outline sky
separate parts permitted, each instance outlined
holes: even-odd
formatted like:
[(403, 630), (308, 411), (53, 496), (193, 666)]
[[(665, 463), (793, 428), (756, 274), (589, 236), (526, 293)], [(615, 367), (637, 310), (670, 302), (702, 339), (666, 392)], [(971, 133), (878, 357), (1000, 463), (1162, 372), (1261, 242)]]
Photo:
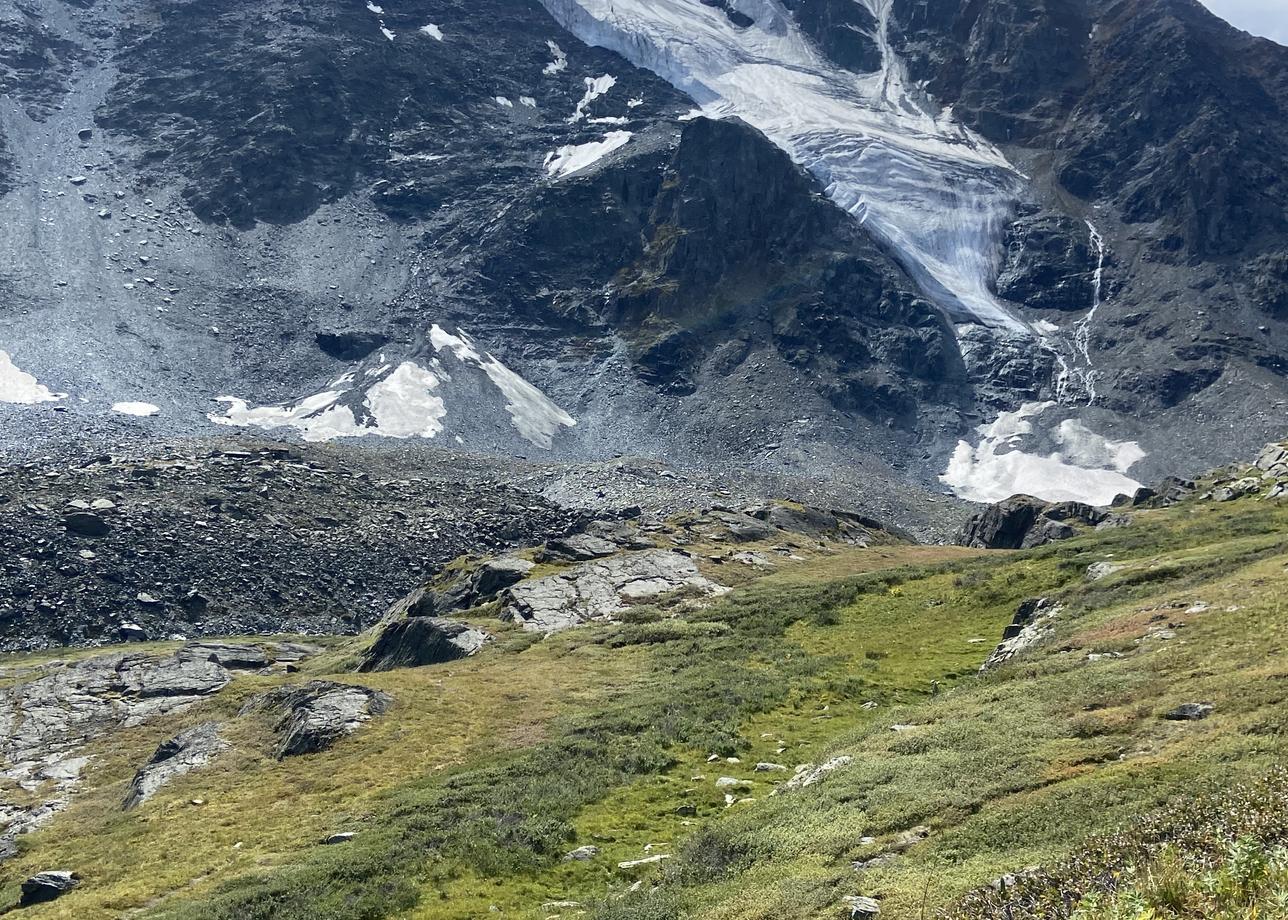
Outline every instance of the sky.
[(1282, 44), (1288, 45), (1288, 0), (1202, 0), (1212, 11), (1240, 29), (1276, 40)]

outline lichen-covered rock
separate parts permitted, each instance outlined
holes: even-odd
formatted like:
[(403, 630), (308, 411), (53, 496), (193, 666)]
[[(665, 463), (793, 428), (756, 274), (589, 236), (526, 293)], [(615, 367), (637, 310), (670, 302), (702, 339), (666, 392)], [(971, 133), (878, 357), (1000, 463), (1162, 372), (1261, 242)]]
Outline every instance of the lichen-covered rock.
[(1004, 629), (1002, 641), (979, 668), (982, 673), (1004, 663), (1023, 651), (1039, 643), (1050, 632), (1050, 621), (1057, 617), (1063, 608), (1048, 597), (1027, 599), (1020, 604), (1011, 624)]
[(53, 662), (44, 673), (0, 690), (0, 766), (3, 776), (28, 792), (46, 790), (36, 804), (11, 800), (0, 792), (0, 859), (13, 854), (16, 837), (40, 826), (65, 807), (89, 759), (82, 753), (85, 744), (115, 729), (143, 724), (151, 719), (184, 710), (221, 690), (232, 677), (219, 663), (175, 656), (161, 658), (138, 654), (115, 654), (95, 657), (71, 663)]
[(422, 587), (394, 606), (389, 615), (392, 620), (402, 616), (419, 617), (441, 616), (469, 609), (492, 600), (503, 590), (521, 581), (536, 566), (528, 560), (507, 556), (485, 560), (445, 583)]
[(523, 582), (509, 589), (503, 597), (503, 617), (518, 623), (528, 630), (550, 633), (613, 616), (633, 605), (685, 588), (707, 593), (719, 593), (723, 588), (703, 576), (692, 558), (674, 551), (652, 550), (626, 554), (580, 564), (553, 575)]
[(122, 806), (124, 810), (132, 809), (145, 801), (173, 779), (208, 763), (229, 745), (219, 737), (219, 724), (211, 720), (186, 730), (159, 745), (152, 757), (134, 776)]
[(386, 712), (393, 700), (386, 694), (366, 687), (321, 680), (315, 680), (303, 685), (282, 687), (254, 697), (242, 707), (241, 714), (257, 712), (276, 712), (281, 714), (274, 728), (280, 739), (275, 751), (277, 759), (327, 750), (340, 739), (356, 731), (370, 719)]
[(381, 627), (379, 635), (364, 657), (359, 669), (363, 672), (392, 670), (401, 667), (415, 667), (444, 663), (473, 655), (492, 638), (487, 633), (461, 622), (431, 617), (409, 617), (389, 622)]

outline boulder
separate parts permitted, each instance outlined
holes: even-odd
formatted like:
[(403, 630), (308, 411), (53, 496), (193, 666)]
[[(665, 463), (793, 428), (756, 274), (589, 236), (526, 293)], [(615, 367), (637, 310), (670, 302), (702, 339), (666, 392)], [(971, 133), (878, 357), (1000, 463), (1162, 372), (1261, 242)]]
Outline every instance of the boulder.
[(1088, 566), (1085, 575), (1086, 580), (1091, 581), (1098, 581), (1108, 577), (1122, 570), (1125, 567), (1106, 561), (1101, 561)]
[(1043, 518), (1038, 520), (1025, 536), (1021, 544), (1021, 548), (1034, 548), (1054, 542), (1073, 538), (1078, 533), (1072, 526), (1061, 521), (1047, 519)]
[(1261, 479), (1257, 477), (1246, 477), (1217, 487), (1212, 492), (1213, 499), (1218, 502), (1227, 502), (1259, 491), (1262, 483)]
[(377, 638), (365, 655), (358, 669), (363, 672), (386, 671), (401, 667), (417, 667), (454, 661), (474, 654), (492, 639), (490, 635), (461, 622), (431, 617), (410, 617), (390, 622), (381, 627)]
[(557, 574), (523, 582), (507, 590), (503, 596), (503, 618), (521, 624), (525, 629), (550, 633), (619, 614), (633, 604), (648, 601), (684, 588), (710, 594), (725, 590), (700, 574), (693, 559), (680, 553), (666, 550), (648, 550), (579, 564)]
[(1254, 462), (1254, 466), (1261, 471), (1278, 476), (1288, 476), (1288, 443), (1273, 443), (1267, 445), (1260, 453)]
[(241, 714), (257, 712), (277, 712), (281, 715), (274, 727), (280, 739), (274, 754), (278, 759), (324, 751), (341, 739), (356, 731), (370, 719), (386, 712), (393, 700), (386, 694), (366, 687), (321, 680), (315, 680), (303, 685), (282, 687), (254, 697), (242, 707)]
[(564, 861), (589, 861), (599, 854), (599, 848), (592, 845), (586, 845), (573, 850), (564, 856)]
[(123, 810), (132, 809), (148, 799), (171, 780), (208, 763), (229, 745), (219, 737), (219, 725), (213, 721), (203, 723), (185, 731), (162, 743), (145, 766), (135, 774), (123, 803)]
[(881, 911), (879, 902), (872, 898), (864, 896), (848, 896), (842, 900), (848, 912), (847, 916), (855, 920), (859, 918), (872, 918), (878, 916)]
[(68, 532), (91, 537), (102, 537), (107, 535), (111, 529), (107, 522), (99, 515), (89, 511), (76, 511), (64, 515), (64, 527)]
[(1047, 504), (1033, 497), (1018, 495), (990, 506), (982, 512), (972, 517), (964, 526), (956, 540), (961, 545), (985, 549), (1017, 549), (1021, 547), (1027, 534)]
[(990, 506), (970, 519), (958, 534), (956, 542), (961, 545), (985, 549), (1011, 549), (1032, 548), (1076, 536), (1075, 523), (1096, 527), (1110, 518), (1107, 512), (1079, 502), (1050, 503), (1027, 495), (1017, 495)]
[(55, 900), (78, 886), (79, 880), (74, 872), (63, 870), (51, 870), (38, 873), (22, 882), (19, 906), (26, 907)]
[(1173, 721), (1198, 721), (1206, 718), (1214, 711), (1214, 707), (1211, 703), (1200, 702), (1192, 702), (1179, 705), (1165, 713), (1164, 718)]
[(1063, 608), (1050, 599), (1045, 597), (1027, 599), (1019, 605), (1011, 623), (1004, 629), (1002, 641), (979, 668), (981, 672), (995, 668), (1043, 640), (1050, 629), (1050, 621), (1057, 617)]

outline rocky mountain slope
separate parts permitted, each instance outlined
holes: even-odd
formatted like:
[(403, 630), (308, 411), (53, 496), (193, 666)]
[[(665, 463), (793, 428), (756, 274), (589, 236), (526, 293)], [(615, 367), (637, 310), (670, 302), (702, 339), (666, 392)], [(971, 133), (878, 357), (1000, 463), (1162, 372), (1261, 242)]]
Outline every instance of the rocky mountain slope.
[(310, 440), (399, 439), (511, 455), (602, 461), (620, 452), (823, 480), (856, 464), (870, 483), (910, 482), (988, 501), (1019, 491), (1101, 502), (1170, 471), (1189, 472), (1246, 452), (1278, 430), (1284, 410), (1281, 191), (1286, 50), (1234, 32), (1191, 0), (1068, 3), (739, 0), (728, 4), (529, 0), (200, 4), (181, 0), (25, 0), (4, 12), (0, 76), (0, 404), (6, 454), (38, 456), (40, 443), (74, 455), (127, 438), (203, 437), (228, 426)]

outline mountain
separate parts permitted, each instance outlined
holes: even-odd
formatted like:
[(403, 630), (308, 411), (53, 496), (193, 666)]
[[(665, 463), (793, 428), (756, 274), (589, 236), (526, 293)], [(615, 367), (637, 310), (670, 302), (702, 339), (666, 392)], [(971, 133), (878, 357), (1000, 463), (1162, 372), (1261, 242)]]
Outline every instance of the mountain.
[(1103, 502), (1165, 472), (1188, 472), (1252, 449), (1283, 423), (1288, 252), (1283, 237), (1287, 49), (1234, 31), (1191, 0), (1024, 2), (577, 0), (201, 3), (172, 0), (26, 0), (4, 13), (0, 76), (1, 391), (6, 453), (27, 456), (37, 441), (69, 454), (237, 427), (308, 439), (411, 440), (513, 456), (601, 459), (628, 452), (698, 467), (749, 468), (816, 482), (856, 468), (865, 482), (910, 483), (989, 501), (1019, 491)]

